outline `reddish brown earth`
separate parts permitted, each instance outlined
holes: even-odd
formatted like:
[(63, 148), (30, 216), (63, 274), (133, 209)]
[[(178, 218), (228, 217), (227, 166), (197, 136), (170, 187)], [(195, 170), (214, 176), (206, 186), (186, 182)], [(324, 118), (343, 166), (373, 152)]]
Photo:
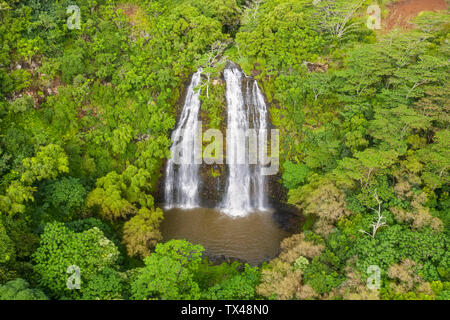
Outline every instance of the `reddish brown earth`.
[(123, 12), (127, 17), (130, 24), (134, 26), (135, 24), (136, 26), (136, 21), (137, 15), (139, 8), (138, 6), (131, 4), (122, 4), (117, 7), (117, 8), (122, 10)]
[(138, 9), (139, 8), (135, 5), (129, 4), (121, 4), (123, 5), (119, 5), (118, 8), (123, 10), (124, 14), (128, 16), (130, 18), (134, 18)]
[(395, 28), (408, 29), (413, 27), (411, 20), (415, 17), (422, 11), (432, 11), (447, 10), (447, 5), (445, 0), (401, 0), (386, 6), (389, 10), (389, 14), (382, 22), (382, 27), (384, 30), (389, 31)]

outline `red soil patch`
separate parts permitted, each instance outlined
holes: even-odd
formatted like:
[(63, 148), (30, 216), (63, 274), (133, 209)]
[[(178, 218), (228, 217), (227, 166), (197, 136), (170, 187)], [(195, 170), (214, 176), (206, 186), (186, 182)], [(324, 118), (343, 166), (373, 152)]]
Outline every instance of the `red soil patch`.
[(135, 5), (131, 4), (121, 4), (123, 5), (119, 5), (117, 8), (122, 10), (124, 13), (132, 23), (135, 23), (135, 17), (137, 13), (138, 9), (139, 8)]
[(391, 4), (387, 5), (389, 12), (388, 16), (382, 21), (382, 28), (389, 31), (395, 28), (408, 29), (413, 27), (411, 20), (417, 16), (421, 11), (430, 11), (447, 10), (447, 5), (445, 0), (402, 0)]

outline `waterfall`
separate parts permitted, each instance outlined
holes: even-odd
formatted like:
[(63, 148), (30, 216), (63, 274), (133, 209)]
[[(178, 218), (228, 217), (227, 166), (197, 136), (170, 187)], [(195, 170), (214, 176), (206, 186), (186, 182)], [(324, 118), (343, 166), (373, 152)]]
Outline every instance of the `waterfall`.
[(200, 131), (198, 118), (200, 107), (200, 90), (195, 91), (201, 80), (201, 68), (193, 76), (187, 91), (186, 97), (178, 125), (172, 135), (171, 157), (168, 161), (166, 169), (165, 188), (165, 201), (166, 209), (177, 207), (186, 209), (199, 207), (198, 187), (200, 183), (199, 174), (199, 170), (201, 162), (196, 156), (201, 154), (201, 142), (198, 141)]
[[(267, 109), (262, 92), (259, 88), (256, 79), (253, 83), (253, 88), (251, 96), (254, 114), (254, 125), (257, 131), (258, 142), (259, 150), (259, 159), (263, 159), (266, 155), (266, 145), (267, 141), (266, 137), (267, 131), (267, 117), (268, 119)], [(256, 201), (254, 205), (261, 211), (267, 210), (267, 200), (265, 190), (265, 176), (263, 173), (263, 166), (259, 163), (255, 168), (254, 172), (255, 182), (255, 197)]]
[[(265, 191), (265, 180), (260, 162), (255, 161), (256, 149), (260, 152), (260, 159), (265, 146), (267, 127), (267, 108), (262, 94), (255, 80), (248, 79), (235, 65), (231, 64), (223, 71), (226, 83), (227, 119), (227, 152), (228, 180), (224, 199), (221, 205), (222, 211), (231, 216), (246, 216), (250, 211), (261, 210), (267, 210)], [(246, 83), (244, 93), (242, 83)], [(254, 144), (250, 143), (253, 138)]]
[[(266, 141), (268, 113), (263, 94), (259, 88), (256, 80), (249, 78), (234, 64), (230, 63), (224, 70), (224, 76), (226, 84), (227, 119), (226, 146), (226, 156), (227, 172), (225, 193), (219, 207), (223, 212), (231, 216), (244, 216), (253, 211), (264, 211), (268, 209), (265, 186), (265, 178), (261, 161), (266, 155)], [(166, 209), (177, 207), (187, 209), (200, 207), (199, 188), (201, 183), (200, 172), (202, 147), (201, 142), (201, 127), (198, 120), (200, 109), (200, 90), (194, 90), (201, 83), (201, 69), (194, 74), (187, 90), (186, 97), (178, 125), (172, 135), (171, 157), (168, 161), (166, 169), (165, 188), (165, 205)]]

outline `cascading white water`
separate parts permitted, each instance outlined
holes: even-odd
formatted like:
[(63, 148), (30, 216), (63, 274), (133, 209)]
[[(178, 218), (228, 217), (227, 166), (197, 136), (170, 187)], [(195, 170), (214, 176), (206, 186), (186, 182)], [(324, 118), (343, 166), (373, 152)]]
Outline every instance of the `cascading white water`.
[(244, 216), (251, 209), (250, 188), (251, 175), (247, 163), (248, 159), (245, 159), (245, 133), (249, 128), (249, 123), (247, 114), (244, 108), (244, 99), (242, 89), (242, 73), (236, 68), (233, 67), (224, 69), (224, 75), (226, 83), (226, 98), (228, 111), (227, 120), (227, 155), (228, 175), (227, 188), (223, 204), (223, 211), (228, 214), (234, 216)]
[[(265, 103), (263, 94), (259, 88), (256, 79), (253, 83), (253, 89), (251, 95), (255, 113), (254, 122), (255, 129), (257, 130), (258, 142), (259, 159), (263, 159), (266, 155), (266, 146), (267, 138), (266, 140), (267, 128), (267, 108)], [(261, 211), (267, 210), (267, 200), (265, 190), (265, 176), (263, 173), (263, 167), (260, 162), (256, 167), (254, 172), (255, 180), (255, 187), (256, 201), (254, 205)]]
[[(232, 64), (223, 71), (226, 83), (227, 123), (226, 143), (228, 172), (226, 189), (223, 200), (219, 207), (225, 213), (231, 216), (244, 216), (253, 211), (264, 211), (268, 209), (265, 188), (265, 178), (261, 161), (265, 155), (266, 148), (267, 120), (267, 109), (263, 95), (256, 81), (246, 77), (235, 65)], [(196, 158), (196, 154), (201, 156), (201, 134), (198, 120), (200, 109), (200, 90), (195, 90), (201, 80), (201, 68), (193, 76), (187, 92), (185, 101), (178, 125), (172, 135), (171, 157), (167, 163), (165, 183), (165, 209), (178, 208), (188, 209), (200, 206), (199, 191), (201, 158)], [(242, 83), (247, 83), (244, 90)]]
[(198, 140), (199, 136), (199, 125), (198, 118), (200, 107), (200, 90), (195, 91), (201, 80), (201, 68), (193, 76), (187, 92), (179, 123), (172, 135), (171, 157), (168, 161), (166, 170), (165, 187), (165, 200), (166, 210), (175, 207), (187, 209), (199, 207), (198, 187), (200, 183), (199, 176), (200, 163), (196, 157), (201, 150), (201, 145)]
[[(244, 94), (242, 88), (243, 73), (236, 66), (232, 65), (223, 70), (226, 83), (226, 98), (228, 110), (227, 121), (227, 152), (228, 180), (225, 195), (221, 207), (222, 211), (231, 216), (244, 216), (254, 210), (267, 210), (265, 190), (265, 178), (262, 172), (262, 166), (260, 162), (252, 161), (249, 152), (254, 151), (253, 147), (258, 146), (260, 157), (265, 148), (260, 149), (266, 140), (267, 122), (267, 108), (262, 94), (255, 79), (251, 88), (247, 80), (247, 87)], [(251, 145), (249, 136), (251, 136), (253, 131), (255, 135), (253, 145)], [(250, 122), (252, 122), (254, 131), (250, 130)]]

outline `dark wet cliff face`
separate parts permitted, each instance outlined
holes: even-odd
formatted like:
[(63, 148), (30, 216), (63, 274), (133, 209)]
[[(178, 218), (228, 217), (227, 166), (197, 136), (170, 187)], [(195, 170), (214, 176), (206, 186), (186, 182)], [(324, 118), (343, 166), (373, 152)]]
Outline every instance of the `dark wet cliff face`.
[(226, 165), (222, 164), (211, 164), (213, 165), (202, 164), (200, 168), (200, 172), (202, 183), (199, 189), (200, 193), (201, 204), (203, 207), (212, 208), (217, 207), (223, 197), (226, 187), (227, 180), (226, 177)]

